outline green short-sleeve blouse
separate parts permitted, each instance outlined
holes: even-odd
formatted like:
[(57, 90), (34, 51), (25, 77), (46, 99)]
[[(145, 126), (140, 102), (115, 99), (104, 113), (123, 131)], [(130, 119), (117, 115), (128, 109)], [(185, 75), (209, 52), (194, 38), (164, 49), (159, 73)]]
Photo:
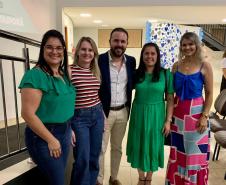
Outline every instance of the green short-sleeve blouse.
[(44, 124), (49, 123), (47, 124), (56, 123), (63, 123), (70, 119), (74, 113), (74, 105), (76, 94), (75, 90), (73, 86), (66, 76), (64, 77), (64, 81), (60, 78), (52, 76), (46, 73), (39, 68), (35, 66), (34, 68), (26, 72), (23, 77), (19, 86), (20, 89), (25, 88), (32, 88), (41, 90), (43, 94), (41, 100), (39, 107), (36, 112), (36, 114)]

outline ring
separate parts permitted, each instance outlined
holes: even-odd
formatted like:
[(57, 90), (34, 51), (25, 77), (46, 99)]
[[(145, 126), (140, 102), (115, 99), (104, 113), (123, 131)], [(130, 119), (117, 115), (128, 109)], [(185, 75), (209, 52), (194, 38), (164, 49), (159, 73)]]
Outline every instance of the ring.
[(59, 151), (59, 149), (52, 149), (51, 152), (55, 152)]

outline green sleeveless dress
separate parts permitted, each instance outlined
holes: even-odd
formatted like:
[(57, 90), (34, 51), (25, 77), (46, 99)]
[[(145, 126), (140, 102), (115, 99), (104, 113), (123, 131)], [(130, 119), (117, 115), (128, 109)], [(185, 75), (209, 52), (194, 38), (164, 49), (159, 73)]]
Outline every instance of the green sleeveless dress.
[(145, 172), (153, 171), (157, 171), (159, 167), (164, 168), (164, 136), (162, 132), (164, 125), (166, 112), (165, 109), (164, 93), (165, 91), (165, 79), (167, 79), (167, 87), (166, 91), (169, 93), (174, 93), (173, 86), (173, 77), (172, 73), (168, 69), (164, 75), (164, 70), (161, 70), (160, 75), (160, 79), (156, 82), (151, 82), (152, 74), (145, 73), (145, 79), (143, 82), (136, 84), (135, 89), (135, 98), (132, 105), (131, 115), (130, 119), (128, 136), (126, 153), (127, 155), (127, 160), (133, 168), (137, 168)]

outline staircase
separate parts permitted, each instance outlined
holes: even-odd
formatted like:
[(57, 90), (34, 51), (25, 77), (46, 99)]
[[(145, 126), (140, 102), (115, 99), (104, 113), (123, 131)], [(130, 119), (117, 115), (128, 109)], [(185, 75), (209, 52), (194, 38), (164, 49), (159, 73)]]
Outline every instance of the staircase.
[(200, 26), (203, 30), (203, 41), (205, 44), (207, 46), (213, 50), (216, 51), (225, 51), (226, 49), (226, 24), (199, 24), (194, 26)]

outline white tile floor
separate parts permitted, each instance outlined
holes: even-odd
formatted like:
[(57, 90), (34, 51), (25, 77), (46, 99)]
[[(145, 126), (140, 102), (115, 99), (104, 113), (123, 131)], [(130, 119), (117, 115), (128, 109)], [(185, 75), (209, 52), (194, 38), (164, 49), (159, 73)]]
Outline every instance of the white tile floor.
[(25, 159), (27, 160), (24, 160), (16, 164), (5, 169), (0, 171), (0, 185), (1, 185), (20, 175), (24, 173), (35, 166), (33, 162), (32, 164), (29, 159)]
[[(219, 156), (219, 161), (210, 161), (209, 185), (226, 185), (226, 180), (224, 180), (224, 176), (226, 169), (226, 150), (222, 149)], [(129, 163), (127, 163), (125, 152), (126, 144), (127, 132), (123, 141), (123, 152), (122, 159), (120, 167), (119, 174), (118, 178), (119, 178), (123, 185), (136, 185), (137, 183), (138, 175), (136, 169), (131, 168)], [(0, 172), (0, 184), (2, 184), (10, 180), (23, 173), (27, 170), (33, 167), (33, 165), (26, 160), (15, 165), (1, 171)], [(165, 173), (165, 168), (163, 169), (159, 169), (159, 171), (155, 173), (154, 172), (152, 184), (155, 185), (164, 185)], [(108, 181), (110, 174), (110, 150), (109, 147), (106, 153), (106, 157), (105, 176), (104, 185), (108, 185)], [(169, 147), (165, 146), (165, 166), (166, 166), (168, 158), (169, 152)], [(213, 156), (212, 155), (215, 143), (212, 133), (211, 146), (211, 157)]]
[[(212, 133), (211, 144), (211, 154), (210, 159), (211, 157), (209, 168), (210, 166), (209, 181), (209, 185), (226, 185), (226, 180), (224, 180), (224, 176), (226, 169), (226, 150), (222, 149), (219, 156), (219, 161), (212, 161), (212, 156), (215, 144), (214, 138)], [(123, 185), (135, 185), (137, 184), (138, 176), (137, 170), (130, 167), (130, 164), (126, 162), (125, 147), (126, 149), (126, 142), (127, 132), (126, 134), (123, 143), (123, 154), (118, 178), (119, 178)], [(164, 185), (165, 183), (165, 178), (166, 168), (163, 168), (153, 174), (153, 179), (152, 184), (155, 185)], [(106, 161), (105, 174), (106, 174), (105, 178), (104, 185), (108, 185), (108, 181), (110, 174), (110, 152), (109, 147), (106, 154)], [(168, 159), (169, 151), (169, 147), (165, 145), (165, 167), (166, 167)]]
[[(123, 185), (136, 185), (137, 183), (138, 176), (137, 171), (136, 169), (131, 168), (129, 163), (127, 163), (127, 159), (125, 153), (126, 148), (126, 144), (127, 132), (126, 134), (123, 141), (123, 153), (119, 171), (118, 179), (122, 182)], [(151, 184), (157, 184), (162, 185), (164, 184), (165, 172), (165, 167), (164, 169), (160, 169), (157, 173), (154, 173), (153, 178), (153, 183)], [(110, 174), (110, 150), (109, 147), (106, 153), (106, 159), (105, 176), (104, 185), (108, 185), (108, 182)], [(165, 147), (165, 165), (167, 162), (167, 158), (169, 154), (169, 147)]]

